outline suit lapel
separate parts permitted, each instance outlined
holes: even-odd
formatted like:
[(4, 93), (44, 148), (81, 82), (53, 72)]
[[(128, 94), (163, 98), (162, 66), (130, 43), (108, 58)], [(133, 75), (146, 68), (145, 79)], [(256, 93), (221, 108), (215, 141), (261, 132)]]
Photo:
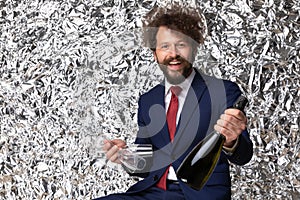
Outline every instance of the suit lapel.
[[(158, 147), (160, 149), (164, 147), (168, 144), (170, 143), (170, 139), (167, 122), (166, 121), (165, 100), (165, 88), (164, 84), (160, 84), (156, 89), (152, 99), (151, 100), (151, 105), (158, 105), (164, 108), (162, 109), (160, 109), (156, 116), (152, 116), (156, 119), (150, 119), (153, 120), (165, 120), (165, 122), (162, 128), (159, 132), (161, 133), (154, 136), (155, 140)], [(152, 127), (155, 129), (158, 127)], [(158, 123), (152, 123), (155, 124), (160, 124)], [(169, 147), (167, 151), (170, 150)]]
[[(195, 71), (196, 73), (193, 81), (192, 82), (191, 87), (190, 87), (184, 104), (181, 115), (189, 115), (191, 110), (191, 107), (198, 107), (199, 104), (197, 103), (199, 102), (201, 98), (203, 93), (207, 87), (203, 79), (200, 74), (196, 69)], [(195, 103), (196, 100), (197, 104), (192, 104), (190, 103)]]

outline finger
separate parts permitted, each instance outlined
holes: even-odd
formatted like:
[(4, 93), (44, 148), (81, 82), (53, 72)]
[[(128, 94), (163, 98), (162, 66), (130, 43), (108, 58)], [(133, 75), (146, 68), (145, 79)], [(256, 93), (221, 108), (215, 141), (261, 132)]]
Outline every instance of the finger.
[(111, 141), (107, 140), (104, 140), (102, 148), (104, 151), (108, 151), (111, 147), (112, 148), (113, 145)]
[(225, 115), (227, 118), (228, 116), (227, 121), (233, 120), (238, 121), (236, 120), (243, 122), (247, 122), (247, 118), (242, 111), (235, 109), (230, 109), (225, 110), (225, 111), (223, 115)]
[(113, 146), (106, 152), (106, 156), (108, 160), (114, 161), (116, 159), (115, 156), (116, 158), (115, 153), (117, 156), (119, 149), (119, 148), (115, 145)]
[(224, 112), (225, 114), (233, 116), (237, 119), (245, 122), (247, 121), (247, 119), (244, 113), (241, 111), (237, 109), (235, 109), (229, 108), (231, 109), (226, 109)]
[(242, 131), (245, 130), (246, 126), (244, 123), (238, 123), (240, 122), (235, 123), (221, 119), (220, 118), (217, 122), (217, 123), (221, 128), (222, 126), (222, 130), (219, 130), (224, 134), (228, 135), (232, 134), (237, 135), (241, 134)]
[(214, 130), (224, 135), (222, 132), (223, 130), (222, 131), (223, 127), (217, 124), (214, 125)]
[(235, 120), (228, 121), (228, 118), (224, 115), (223, 117), (223, 114), (217, 122), (217, 124), (221, 127), (225, 128), (229, 130), (235, 129), (235, 125), (236, 126), (240, 127), (239, 126), (235, 124), (240, 123), (237, 121), (233, 121)]
[(124, 148), (126, 146), (126, 142), (120, 139), (113, 139), (115, 140), (111, 140), (111, 143), (119, 147), (120, 148)]
[(238, 133), (231, 131), (233, 130), (229, 130), (223, 127), (218, 125), (217, 123), (214, 127), (215, 130), (226, 137), (226, 141), (227, 143), (233, 141), (235, 141), (237, 138), (239, 134), (236, 134)]
[(245, 131), (246, 125), (246, 124), (239, 121), (233, 121), (235, 120), (229, 121), (223, 119), (226, 117), (222, 116), (221, 117), (217, 122), (218, 127), (221, 127), (217, 129), (223, 134), (226, 135), (230, 136), (231, 134), (236, 135), (242, 134), (241, 133), (244, 129)]
[(119, 147), (118, 150), (111, 156), (109, 160), (116, 163), (120, 163), (119, 160), (119, 152), (118, 154), (119, 150)]
[(246, 120), (244, 121), (239, 119), (232, 115), (228, 114), (222, 114), (220, 117), (221, 122), (218, 123), (221, 125), (227, 127), (227, 126), (230, 127), (235, 127), (239, 129), (244, 130), (246, 129), (247, 122)]

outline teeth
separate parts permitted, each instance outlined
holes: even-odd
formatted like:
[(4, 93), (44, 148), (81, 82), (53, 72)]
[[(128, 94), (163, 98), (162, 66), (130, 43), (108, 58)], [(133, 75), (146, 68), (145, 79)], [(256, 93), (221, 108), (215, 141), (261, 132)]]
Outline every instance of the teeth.
[(172, 61), (168, 63), (172, 65), (180, 64), (180, 62), (178, 61)]

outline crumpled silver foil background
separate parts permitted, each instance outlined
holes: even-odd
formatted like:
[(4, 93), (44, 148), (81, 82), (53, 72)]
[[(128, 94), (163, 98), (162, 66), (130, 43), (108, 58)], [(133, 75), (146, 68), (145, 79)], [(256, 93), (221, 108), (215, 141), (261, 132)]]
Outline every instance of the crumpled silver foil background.
[[(123, 192), (138, 179), (130, 176), (119, 167), (90, 155), (83, 141), (86, 134), (102, 134), (109, 138), (122, 138), (131, 143), (137, 130), (136, 119), (138, 96), (161, 81), (163, 76), (153, 60), (151, 52), (140, 45), (141, 17), (156, 4), (164, 5), (168, 1), (142, 0), (97, 0), (43, 1), (39, 0), (25, 1), (9, 0), (0, 2), (0, 175), (0, 199), (89, 199), (117, 192)], [(250, 101), (247, 113), (249, 120), (249, 131), (254, 144), (254, 157), (246, 166), (231, 166), (233, 199), (300, 199), (300, 138), (299, 134), (300, 116), (300, 2), (296, 0), (250, 0), (222, 1), (204, 0), (202, 1), (181, 1), (183, 5), (196, 5), (202, 9), (207, 19), (209, 35), (197, 58), (196, 66), (209, 74), (237, 82)]]

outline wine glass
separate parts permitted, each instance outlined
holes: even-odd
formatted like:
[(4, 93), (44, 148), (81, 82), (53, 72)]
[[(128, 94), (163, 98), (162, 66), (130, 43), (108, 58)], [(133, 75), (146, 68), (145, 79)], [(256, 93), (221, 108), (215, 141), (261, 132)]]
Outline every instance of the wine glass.
[[(146, 164), (146, 160), (145, 158), (152, 156), (152, 145), (150, 144), (128, 144), (127, 146), (123, 148), (118, 151), (118, 158), (123, 165), (131, 172), (143, 170), (145, 168)], [(100, 159), (106, 158), (106, 152), (103, 150), (104, 140), (110, 141), (104, 135), (100, 135), (88, 134), (83, 139), (84, 146), (87, 147), (89, 156), (93, 158)]]
[(150, 144), (132, 144), (128, 145), (124, 148), (118, 151), (118, 157), (121, 162), (124, 166), (128, 168), (128, 170), (133, 171), (131, 172), (138, 170), (140, 171), (144, 169), (146, 165), (146, 159), (144, 158), (151, 157), (152, 155), (152, 145)]

